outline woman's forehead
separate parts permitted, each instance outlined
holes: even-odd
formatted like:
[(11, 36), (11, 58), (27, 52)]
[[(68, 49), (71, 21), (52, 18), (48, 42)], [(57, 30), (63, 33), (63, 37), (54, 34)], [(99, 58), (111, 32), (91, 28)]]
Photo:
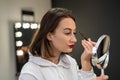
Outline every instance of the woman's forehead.
[(76, 25), (73, 19), (71, 18), (65, 18), (61, 20), (58, 25), (58, 28), (60, 28), (64, 30), (66, 29), (70, 30), (68, 29), (75, 30), (76, 30)]

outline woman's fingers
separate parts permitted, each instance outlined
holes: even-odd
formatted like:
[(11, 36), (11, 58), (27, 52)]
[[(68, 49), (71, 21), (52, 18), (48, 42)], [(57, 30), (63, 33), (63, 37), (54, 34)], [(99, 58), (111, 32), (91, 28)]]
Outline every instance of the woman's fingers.
[(88, 40), (94, 47), (96, 44), (96, 42), (94, 42), (90, 39), (92, 38), (88, 38)]
[(91, 57), (93, 52), (93, 48), (95, 44), (95, 42), (93, 42), (89, 37), (88, 40), (82, 40), (82, 45), (84, 49), (84, 51), (81, 58), (83, 58), (83, 59), (88, 61), (88, 59), (89, 61)]
[(92, 53), (92, 48), (94, 47), (92, 43), (90, 41), (82, 40), (82, 46), (83, 46), (85, 51), (89, 53)]
[(102, 75), (100, 76), (99, 76), (91, 80), (108, 80), (109, 79), (108, 75)]

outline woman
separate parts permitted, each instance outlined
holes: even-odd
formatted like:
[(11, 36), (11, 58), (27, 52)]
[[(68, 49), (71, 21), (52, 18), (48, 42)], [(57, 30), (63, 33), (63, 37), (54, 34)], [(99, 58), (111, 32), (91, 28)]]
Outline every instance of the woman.
[(19, 77), (19, 80), (107, 80), (108, 78), (108, 76), (103, 75), (98, 77), (94, 74), (90, 61), (90, 60), (92, 53), (92, 48), (94, 47), (95, 43), (89, 39), (87, 40), (82, 40), (82, 45), (84, 48), (84, 50), (81, 56), (81, 59), (82, 69), (79, 70), (76, 62), (69, 54), (71, 53), (77, 40), (75, 36), (76, 32), (76, 28), (75, 19), (70, 11), (66, 9), (60, 8), (53, 8), (49, 10), (43, 17), (40, 24), (40, 29), (38, 29), (33, 38), (31, 43), (29, 47), (29, 53), (30, 55), (29, 60), (23, 67), (21, 71), (21, 73)]

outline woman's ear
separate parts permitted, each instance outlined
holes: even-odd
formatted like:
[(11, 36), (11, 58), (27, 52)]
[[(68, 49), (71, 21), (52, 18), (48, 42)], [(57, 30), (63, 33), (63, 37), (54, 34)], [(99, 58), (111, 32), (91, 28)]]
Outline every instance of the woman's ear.
[(47, 35), (47, 38), (50, 42), (52, 39), (52, 35), (53, 35), (50, 31)]

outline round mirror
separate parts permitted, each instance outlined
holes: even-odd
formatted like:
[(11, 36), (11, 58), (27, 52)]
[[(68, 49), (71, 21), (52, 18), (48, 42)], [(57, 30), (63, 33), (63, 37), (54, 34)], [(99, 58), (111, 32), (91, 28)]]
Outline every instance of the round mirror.
[(109, 53), (110, 41), (110, 37), (107, 35), (102, 35), (98, 40), (96, 43), (95, 47), (93, 49), (92, 64), (98, 68), (99, 69), (101, 69), (101, 74), (104, 74), (104, 70), (107, 66), (109, 61)]

